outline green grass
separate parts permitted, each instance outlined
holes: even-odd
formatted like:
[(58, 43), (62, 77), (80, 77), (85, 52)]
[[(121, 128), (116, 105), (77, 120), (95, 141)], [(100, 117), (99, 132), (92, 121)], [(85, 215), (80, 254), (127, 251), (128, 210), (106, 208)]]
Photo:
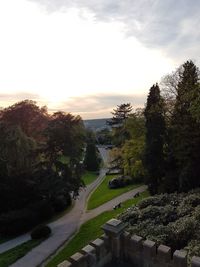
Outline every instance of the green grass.
[(24, 256), (26, 254), (33, 248), (41, 243), (42, 240), (30, 240), (20, 245), (5, 252), (0, 254), (0, 267), (7, 267), (9, 266), (20, 258)]
[(61, 262), (67, 259), (72, 255), (78, 251), (92, 240), (94, 240), (103, 234), (103, 232), (100, 227), (110, 219), (115, 217), (122, 212), (132, 205), (135, 204), (142, 199), (148, 197), (149, 193), (146, 191), (142, 193), (141, 192), (140, 196), (134, 199), (127, 200), (126, 202), (122, 203), (122, 207), (116, 210), (115, 210), (104, 212), (93, 219), (90, 220), (85, 223), (81, 226), (79, 231), (69, 242), (51, 261), (49, 261), (45, 267), (55, 267)]
[(116, 189), (109, 189), (108, 186), (108, 181), (117, 176), (115, 175), (107, 175), (100, 185), (97, 188), (92, 194), (89, 199), (87, 205), (87, 209), (90, 210), (100, 206), (105, 203), (114, 198), (124, 193), (140, 186), (142, 185), (140, 184), (135, 184), (129, 185), (125, 187)]
[(97, 174), (94, 172), (86, 171), (82, 177), (83, 181), (84, 181), (85, 185), (89, 185), (90, 184), (97, 178)]

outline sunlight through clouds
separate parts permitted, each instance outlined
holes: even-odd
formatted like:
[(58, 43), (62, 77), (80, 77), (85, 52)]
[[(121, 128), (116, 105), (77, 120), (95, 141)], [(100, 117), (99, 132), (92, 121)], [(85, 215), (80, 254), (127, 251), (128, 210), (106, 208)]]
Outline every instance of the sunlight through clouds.
[(159, 81), (160, 77), (166, 73), (170, 72), (175, 63), (160, 50), (150, 49), (142, 45), (136, 37), (132, 36), (127, 38), (126, 34), (126, 25), (121, 21), (109, 20), (111, 21), (103, 21), (97, 20), (91, 10), (72, 7), (62, 10), (56, 10), (50, 13), (34, 2), (23, 0), (8, 0), (0, 3), (0, 24), (1, 40), (3, 40), (0, 45), (0, 71), (1, 75), (0, 84), (0, 91), (6, 91), (7, 93), (28, 92), (38, 96), (39, 103), (45, 103), (52, 109), (58, 108), (74, 97), (108, 93), (113, 94), (142, 94), (147, 92), (152, 84)]

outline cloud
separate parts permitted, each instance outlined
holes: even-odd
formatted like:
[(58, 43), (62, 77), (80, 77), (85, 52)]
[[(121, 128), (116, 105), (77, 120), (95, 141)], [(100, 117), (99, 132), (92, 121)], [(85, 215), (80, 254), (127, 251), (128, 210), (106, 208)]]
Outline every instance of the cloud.
[(41, 103), (42, 105), (42, 101), (39, 95), (37, 94), (30, 93), (26, 92), (18, 92), (14, 93), (0, 93), (0, 105), (1, 107), (5, 107), (13, 104), (20, 101), (27, 99), (33, 100)]
[(171, 56), (185, 60), (185, 56), (192, 58), (198, 57), (198, 50), (200, 38), (200, 31), (197, 30), (200, 22), (200, 4), (199, 0), (177, 0), (179, 1), (169, 0), (121, 0), (29, 0), (42, 4), (49, 12), (62, 11), (71, 8), (77, 8), (81, 10), (88, 10), (94, 15), (97, 20), (110, 21), (116, 20), (117, 21), (123, 22), (126, 28), (125, 35), (128, 36), (134, 36), (147, 47), (163, 49), (165, 53)]
[(111, 116), (111, 112), (116, 106), (121, 104), (124, 103), (131, 103), (134, 109), (141, 107), (143, 107), (146, 100), (146, 96), (145, 94), (137, 95), (132, 95), (110, 94), (100, 94), (98, 95), (91, 95), (75, 97), (71, 97), (68, 101), (64, 102), (59, 106), (57, 110), (49, 108), (49, 112), (54, 112), (58, 110), (58, 109), (64, 111), (69, 112), (80, 115), (85, 119), (109, 117)]
[[(131, 103), (134, 109), (138, 108), (143, 107), (146, 100), (146, 95), (144, 94), (139, 95), (133, 94), (128, 94), (124, 95), (120, 94), (100, 94), (96, 95), (90, 95), (71, 97), (67, 101), (63, 102), (59, 105), (58, 103), (55, 108), (48, 104), (48, 111), (51, 113), (56, 112), (60, 110), (74, 114), (81, 115), (84, 119), (101, 118), (107, 118), (111, 116), (111, 111), (118, 105), (125, 103)], [(0, 95), (0, 107), (6, 107), (11, 105), (15, 103), (26, 99), (30, 99), (36, 101), (38, 106), (42, 106), (46, 104), (46, 101), (36, 94), (32, 94), (27, 92), (21, 92), (17, 93), (4, 94), (2, 92)]]

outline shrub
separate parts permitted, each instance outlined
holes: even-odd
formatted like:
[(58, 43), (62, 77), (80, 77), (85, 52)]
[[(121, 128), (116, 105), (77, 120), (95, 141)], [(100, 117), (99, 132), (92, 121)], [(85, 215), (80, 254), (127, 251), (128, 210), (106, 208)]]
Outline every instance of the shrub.
[(198, 206), (200, 203), (200, 194), (197, 194), (193, 193), (195, 194), (190, 194), (184, 198), (183, 203), (183, 205), (188, 205), (194, 207)]
[(194, 209), (193, 210), (192, 206), (189, 205), (184, 203), (183, 201), (177, 208), (177, 214), (179, 218), (182, 217), (189, 215), (191, 215)]
[(186, 246), (189, 240), (191, 240), (195, 232), (197, 225), (197, 221), (195, 221), (193, 217), (188, 217), (184, 216), (186, 217), (181, 218), (174, 222), (169, 224), (168, 227), (168, 236), (167, 245), (175, 249), (180, 249)]
[(61, 196), (58, 196), (54, 199), (53, 204), (54, 209), (56, 212), (60, 212), (67, 208), (71, 203), (71, 198), (69, 194), (67, 197), (63, 195), (59, 195)]
[(38, 223), (38, 217), (36, 213), (30, 210), (26, 209), (21, 209), (23, 210), (19, 210), (11, 211), (5, 214), (2, 214), (0, 217), (0, 234), (3, 236), (11, 236), (20, 234), (25, 232), (29, 230), (37, 223)]
[(173, 251), (177, 249), (187, 249), (189, 252), (189, 257), (192, 255), (196, 255), (200, 256), (200, 193), (192, 191), (191, 193), (181, 193), (165, 194), (153, 196), (141, 201), (137, 206), (129, 208), (118, 217), (122, 220), (129, 223), (128, 230), (131, 234), (136, 234), (148, 239), (155, 241), (158, 245), (162, 243), (171, 247)]
[(157, 205), (159, 204), (160, 206), (160, 198), (159, 198), (155, 196), (153, 197), (149, 197), (143, 200), (138, 203), (138, 207), (141, 209), (143, 209), (151, 205)]
[(31, 233), (31, 238), (34, 239), (40, 239), (49, 237), (50, 233), (51, 235), (51, 230), (49, 226), (45, 225), (40, 225), (38, 226), (34, 229), (33, 230)]
[(200, 240), (191, 240), (188, 244), (184, 249), (188, 252), (188, 263), (190, 266), (191, 262), (191, 258), (194, 256), (199, 256), (200, 254)]

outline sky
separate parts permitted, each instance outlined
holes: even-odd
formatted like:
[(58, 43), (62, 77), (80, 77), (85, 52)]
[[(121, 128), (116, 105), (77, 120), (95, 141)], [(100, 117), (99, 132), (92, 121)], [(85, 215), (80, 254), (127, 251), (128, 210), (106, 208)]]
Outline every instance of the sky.
[(36, 101), (39, 106), (47, 105), (50, 113), (60, 110), (81, 115), (83, 119), (104, 118), (110, 117), (112, 109), (123, 103), (131, 103), (134, 108), (143, 107), (149, 90), (154, 83), (159, 82), (164, 75), (170, 73), (187, 60), (192, 59), (199, 67), (200, 21), (200, 0), (194, 0), (99, 0), (0, 0), (0, 107), (6, 107), (24, 99), (31, 99)]

